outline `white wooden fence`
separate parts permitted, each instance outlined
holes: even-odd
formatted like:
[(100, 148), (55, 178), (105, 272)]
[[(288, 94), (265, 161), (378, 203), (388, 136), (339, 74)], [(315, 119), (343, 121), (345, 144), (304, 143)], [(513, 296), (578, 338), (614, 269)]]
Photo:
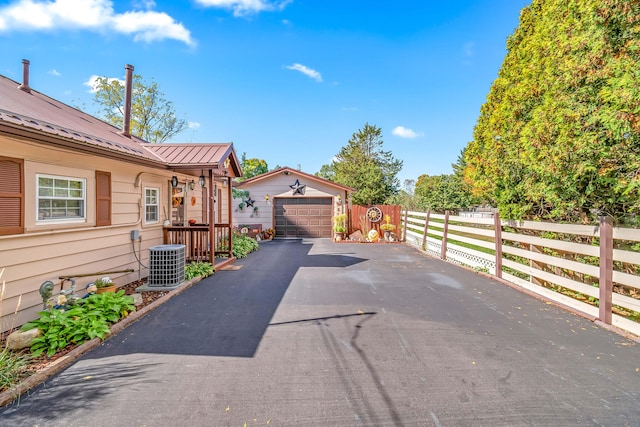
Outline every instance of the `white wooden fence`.
[(598, 226), (592, 226), (526, 221), (502, 221), (497, 214), (492, 218), (478, 218), (437, 214), (426, 212), (403, 211), (402, 231), (405, 241), (431, 255), (447, 261), (485, 272), (619, 328), (640, 336), (640, 243), (640, 229), (619, 228), (613, 227), (608, 219), (602, 218)]

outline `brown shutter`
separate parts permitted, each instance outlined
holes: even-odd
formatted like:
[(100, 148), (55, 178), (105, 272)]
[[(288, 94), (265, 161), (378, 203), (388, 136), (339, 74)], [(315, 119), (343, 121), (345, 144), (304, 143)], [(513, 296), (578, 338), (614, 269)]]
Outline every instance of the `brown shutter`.
[(2, 208), (0, 211), (0, 235), (20, 234), (24, 232), (24, 163), (22, 159), (17, 159), (0, 156), (0, 205)]
[(111, 176), (110, 172), (96, 171), (96, 226), (106, 226), (111, 225), (111, 180)]

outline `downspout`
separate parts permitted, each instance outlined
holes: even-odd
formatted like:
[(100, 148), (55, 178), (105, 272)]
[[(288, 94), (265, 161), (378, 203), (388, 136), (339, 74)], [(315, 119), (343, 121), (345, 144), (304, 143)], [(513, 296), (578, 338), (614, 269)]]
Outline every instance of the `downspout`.
[(121, 134), (126, 137), (130, 137), (130, 124), (132, 104), (132, 75), (134, 68), (132, 65), (126, 63), (125, 68), (126, 72), (125, 85), (124, 114), (123, 117), (123, 128)]

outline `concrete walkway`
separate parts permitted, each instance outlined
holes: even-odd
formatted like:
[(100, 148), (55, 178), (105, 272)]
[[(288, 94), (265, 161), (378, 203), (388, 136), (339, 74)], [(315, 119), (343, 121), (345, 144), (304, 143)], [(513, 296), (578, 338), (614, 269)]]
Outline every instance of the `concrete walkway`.
[(640, 426), (640, 350), (636, 342), (603, 329), (589, 321), (475, 273), (425, 256), (406, 245), (334, 244), (329, 239), (264, 241), (259, 251), (236, 263), (235, 270), (224, 270), (190, 287), (78, 360), (75, 364), (0, 412), (0, 426), (259, 426), (566, 426), (577, 425)]

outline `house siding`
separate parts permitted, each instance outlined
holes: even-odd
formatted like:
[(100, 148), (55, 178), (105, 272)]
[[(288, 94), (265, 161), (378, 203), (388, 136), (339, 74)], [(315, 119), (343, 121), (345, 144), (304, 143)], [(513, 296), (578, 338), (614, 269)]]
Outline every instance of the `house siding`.
[[(294, 197), (317, 198), (323, 198), (330, 197), (333, 201), (336, 194), (343, 192), (328, 184), (309, 179), (304, 176), (300, 176), (293, 173), (288, 174), (290, 175), (278, 174), (254, 183), (248, 183), (240, 188), (249, 191), (251, 198), (255, 200), (254, 206), (258, 206), (258, 214), (256, 215), (251, 208), (246, 208), (244, 212), (239, 212), (238, 205), (242, 200), (237, 199), (233, 199), (233, 225), (236, 227), (242, 224), (261, 224), (263, 229), (274, 227), (275, 214), (274, 209), (275, 205), (274, 198), (289, 198)], [(293, 196), (293, 190), (289, 187), (294, 184), (298, 180), (301, 185), (306, 185), (304, 195)], [(265, 194), (269, 194), (269, 201), (265, 200)]]
[[(28, 141), (0, 135), (4, 155), (24, 160), (25, 201), (25, 229), (23, 234), (0, 236), (0, 271), (4, 269), (0, 282), (4, 282), (4, 290), (0, 310), (0, 331), (5, 331), (35, 318), (43, 306), (38, 287), (46, 280), (54, 281), (56, 293), (60, 289), (58, 276), (130, 269), (135, 272), (109, 275), (120, 286), (148, 276), (148, 271), (143, 265), (148, 265), (149, 247), (163, 243), (163, 222), (169, 212), (170, 202), (169, 181), (174, 172), (135, 165), (124, 162), (76, 153), (69, 150), (45, 147)], [(86, 220), (59, 224), (37, 222), (37, 198), (35, 194), (37, 174), (59, 175), (86, 179), (85, 212)], [(111, 225), (96, 227), (96, 170), (111, 172), (112, 209)], [(154, 187), (160, 190), (160, 219), (158, 223), (144, 224), (144, 187)], [(203, 215), (200, 211), (203, 193), (196, 183), (196, 190), (189, 192), (189, 211), (193, 210), (199, 220)], [(83, 296), (85, 285), (98, 276), (77, 279), (76, 286), (78, 295)], [(141, 239), (132, 243), (130, 236), (131, 230), (140, 230)], [(196, 206), (191, 206), (191, 196), (196, 197)], [(134, 248), (140, 259), (142, 266), (136, 259)], [(181, 183), (188, 177), (179, 175)], [(65, 283), (65, 290), (71, 284)]]

